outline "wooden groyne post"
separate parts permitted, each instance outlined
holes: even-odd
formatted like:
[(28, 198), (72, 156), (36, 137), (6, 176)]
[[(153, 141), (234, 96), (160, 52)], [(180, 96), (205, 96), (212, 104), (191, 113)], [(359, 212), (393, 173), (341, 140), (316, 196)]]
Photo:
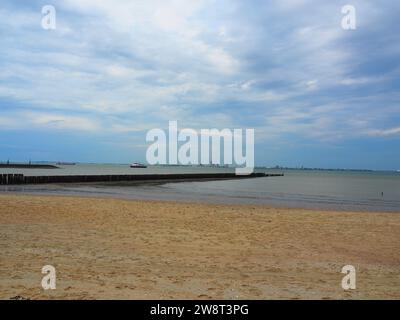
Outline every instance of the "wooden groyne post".
[(24, 176), (23, 174), (0, 174), (0, 185), (8, 185), (23, 184), (25, 183)]

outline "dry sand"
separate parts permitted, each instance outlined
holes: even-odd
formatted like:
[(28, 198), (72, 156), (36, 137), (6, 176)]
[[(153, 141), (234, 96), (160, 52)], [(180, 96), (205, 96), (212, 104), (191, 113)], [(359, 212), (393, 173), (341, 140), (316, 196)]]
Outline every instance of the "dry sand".
[[(17, 296), (33, 299), (57, 298), (62, 299), (327, 299), (400, 299), (400, 213), (361, 213), (271, 208), (260, 206), (238, 206), (163, 202), (40, 196), (0, 195), (0, 298), (7, 299)], [(341, 287), (341, 268), (349, 263), (357, 268), (357, 289), (345, 292)], [(41, 287), (41, 267), (48, 264), (53, 265), (57, 272), (57, 289), (44, 291)]]

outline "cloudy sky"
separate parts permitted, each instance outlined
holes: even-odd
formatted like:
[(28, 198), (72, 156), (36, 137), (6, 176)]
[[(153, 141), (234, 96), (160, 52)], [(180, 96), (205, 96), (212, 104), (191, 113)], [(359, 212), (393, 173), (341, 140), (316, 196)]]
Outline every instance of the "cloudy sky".
[[(253, 1), (221, 0), (117, 0), (107, 1), (85, 0), (42, 1), (2, 0), (0, 6), (0, 161), (50, 160), (128, 163), (134, 161), (145, 161), (147, 131), (153, 128), (167, 128), (169, 120), (177, 120), (179, 128), (254, 128), (256, 137), (256, 165), (262, 165), (388, 169), (400, 169), (400, 38), (399, 34), (400, 2), (384, 0), (379, 1), (357, 0), (336, 1), (306, 0)], [(356, 7), (357, 30), (343, 30), (341, 26), (341, 9), (346, 3)], [(53, 5), (56, 9), (56, 30), (44, 30), (41, 26), (43, 5)]]

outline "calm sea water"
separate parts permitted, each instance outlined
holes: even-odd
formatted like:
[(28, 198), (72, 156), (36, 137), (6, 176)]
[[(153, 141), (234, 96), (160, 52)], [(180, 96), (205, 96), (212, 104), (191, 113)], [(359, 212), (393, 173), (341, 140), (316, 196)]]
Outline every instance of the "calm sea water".
[[(171, 200), (236, 204), (261, 204), (273, 206), (365, 211), (379, 211), (400, 212), (400, 173), (394, 172), (367, 172), (300, 170), (279, 170), (284, 173), (285, 177), (270, 177), (240, 180), (169, 183), (158, 185), (116, 185), (98, 184), (94, 185), (82, 184), (44, 185), (22, 186), (0, 186), (0, 192), (17, 192), (43, 194), (58, 194), (88, 196), (111, 197), (133, 199)], [(0, 173), (22, 173), (26, 175), (101, 174), (139, 174), (162, 173), (225, 172), (233, 170), (222, 168), (163, 167), (150, 167), (146, 169), (132, 169), (125, 165), (77, 165), (73, 166), (64, 166), (60, 169), (43, 170), (21, 169), (0, 169)], [(265, 170), (268, 172), (278, 172), (273, 170)]]

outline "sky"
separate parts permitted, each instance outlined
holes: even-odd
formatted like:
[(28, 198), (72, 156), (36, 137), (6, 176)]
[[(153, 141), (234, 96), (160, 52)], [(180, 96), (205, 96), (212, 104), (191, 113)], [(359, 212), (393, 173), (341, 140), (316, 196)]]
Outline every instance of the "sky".
[[(313, 0), (246, 1), (230, 0), (121, 0), (104, 1), (88, 0), (40, 1), (2, 0), (0, 6), (0, 161), (24, 161), (33, 160), (122, 163), (146, 160), (146, 133), (153, 128), (168, 128), (168, 121), (177, 120), (179, 128), (205, 129), (210, 128), (253, 128), (255, 132), (255, 165), (400, 170), (400, 2), (389, 0), (374, 1), (362, 0), (327, 1)], [(356, 30), (342, 29), (342, 5), (354, 5), (356, 12)], [(43, 5), (52, 5), (56, 10), (56, 30), (42, 29)]]

